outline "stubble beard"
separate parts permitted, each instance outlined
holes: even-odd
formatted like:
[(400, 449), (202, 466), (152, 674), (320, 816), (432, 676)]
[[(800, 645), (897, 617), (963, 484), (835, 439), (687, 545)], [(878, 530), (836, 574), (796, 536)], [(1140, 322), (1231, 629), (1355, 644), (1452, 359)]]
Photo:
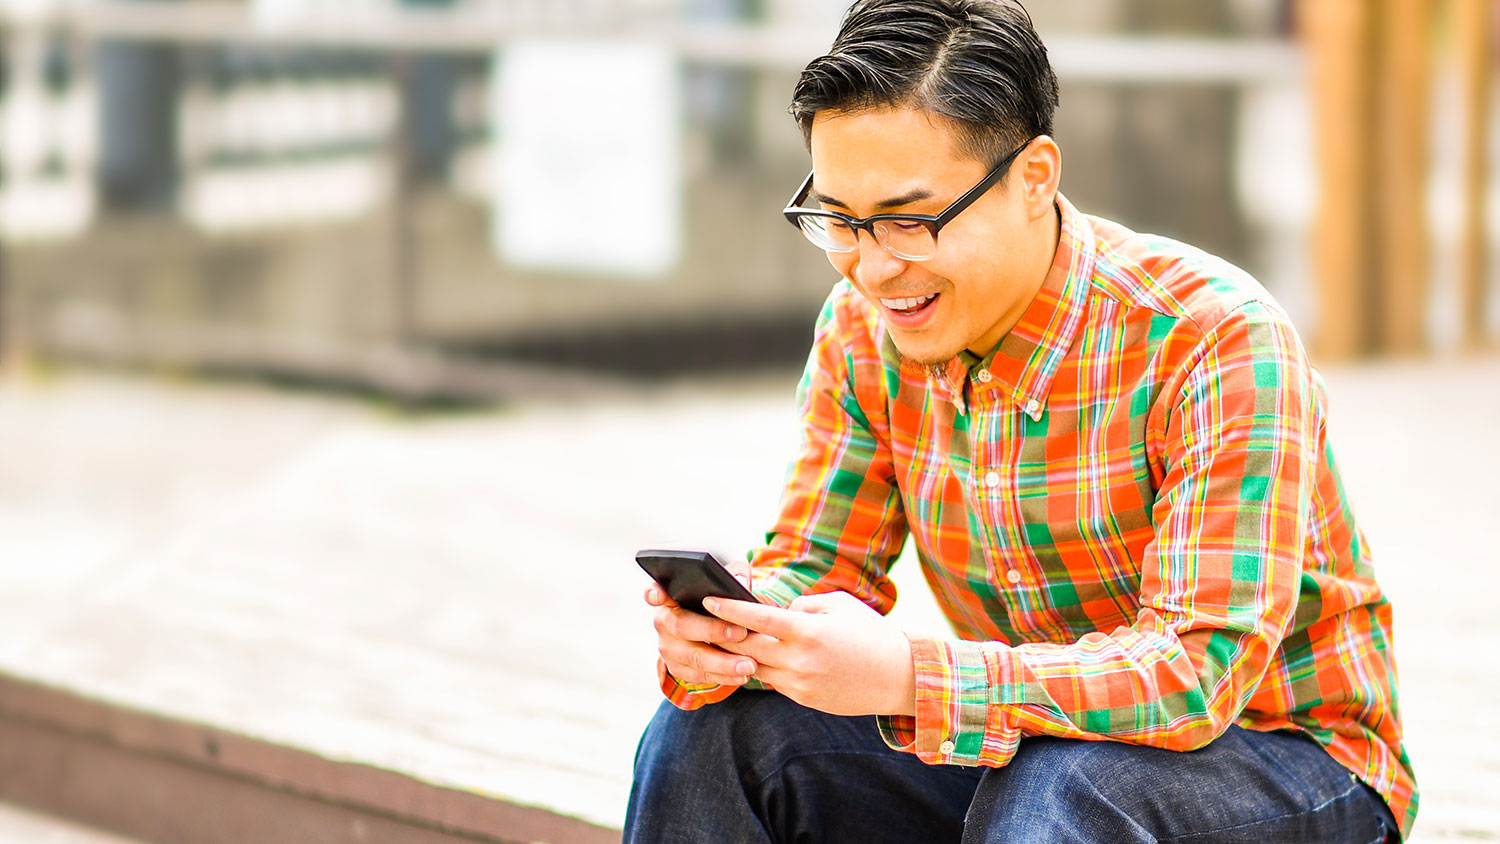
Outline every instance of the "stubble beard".
[[(887, 325), (886, 330), (890, 334), (892, 341), (904, 359), (925, 367), (930, 367), (945, 364), (956, 356), (964, 347), (960, 341), (950, 340), (940, 345), (924, 348), (910, 348), (910, 344), (903, 341), (897, 332)], [(953, 348), (949, 349), (950, 344)]]

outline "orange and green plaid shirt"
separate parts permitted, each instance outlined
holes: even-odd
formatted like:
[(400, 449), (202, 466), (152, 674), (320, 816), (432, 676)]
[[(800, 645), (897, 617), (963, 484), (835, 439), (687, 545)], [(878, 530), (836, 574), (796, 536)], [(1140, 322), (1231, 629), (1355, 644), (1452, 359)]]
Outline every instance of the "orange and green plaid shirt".
[[(1258, 730), (1299, 729), (1384, 796), (1407, 833), (1418, 806), (1415, 780), (1402, 740), (1391, 646), (1391, 609), (1377, 582), (1326, 437), (1326, 394), (1287, 316), (1255, 281), (1233, 266), (1191, 247), (1081, 214), (1059, 198), (1060, 240), (1049, 278), (1013, 330), (982, 360), (966, 353), (936, 368), (903, 360), (871, 306), (845, 281), (836, 285), (817, 322), (814, 345), (799, 391), (804, 435), (768, 545), (751, 554), (756, 593), (783, 606), (804, 593), (846, 590), (885, 613), (897, 599), (887, 572), (910, 535), (925, 575), (957, 638), (913, 635), (917, 714), (878, 719), (886, 742), (935, 764), (1004, 766), (1025, 735), (1107, 739), (1180, 750), (1204, 746), (1232, 724)], [(684, 709), (720, 700), (732, 689), (686, 685), (662, 672), (663, 690)]]

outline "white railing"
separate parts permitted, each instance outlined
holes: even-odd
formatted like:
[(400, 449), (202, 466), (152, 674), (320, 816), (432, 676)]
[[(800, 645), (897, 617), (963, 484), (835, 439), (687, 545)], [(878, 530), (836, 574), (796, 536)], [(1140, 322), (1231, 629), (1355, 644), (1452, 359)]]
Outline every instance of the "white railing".
[[(652, 5), (556, 0), (462, 5), (451, 10), (357, 6), (347, 11), (334, 11), (331, 5), (313, 5), (305, 12), (264, 13), (251, 5), (223, 2), (157, 3), (122, 0), (84, 0), (45, 6), (30, 15), (0, 8), (0, 26), (37, 26), (58, 29), (89, 39), (169, 41), (179, 43), (229, 43), (311, 47), (347, 47), (402, 51), (487, 53), (514, 38), (555, 35), (643, 40), (668, 46), (685, 59), (701, 63), (796, 69), (826, 49), (833, 33), (790, 24), (747, 24), (688, 21)], [(1060, 33), (1045, 35), (1056, 70), (1064, 79), (1221, 84), (1238, 84), (1300, 78), (1304, 64), (1300, 48), (1287, 41), (1215, 38), (1078, 36)]]
[[(0, 36), (7, 44), (9, 85), (0, 94), (0, 232), (17, 239), (66, 237), (89, 225), (97, 204), (92, 180), (97, 152), (97, 99), (86, 45), (101, 42), (167, 43), (185, 47), (226, 46), (273, 50), (354, 50), (397, 55), (420, 53), (487, 56), (520, 39), (557, 37), (649, 42), (696, 66), (791, 71), (826, 49), (831, 34), (824, 25), (781, 21), (753, 24), (687, 19), (668, 0), (476, 0), (441, 9), (402, 8), (387, 0), (259, 0), (255, 2), (131, 2), (127, 0), (0, 0)], [(179, 207), (189, 222), (211, 231), (356, 216), (390, 196), (388, 146), (398, 118), (397, 89), (383, 67), (382, 72), (350, 75), (244, 74), (217, 88), (201, 75), (184, 77), (178, 105)], [(1055, 67), (1064, 81), (1231, 85), (1254, 89), (1297, 87), (1306, 68), (1300, 47), (1285, 41), (1081, 36), (1047, 35)], [(452, 186), (462, 193), (481, 197), (493, 188), (488, 140), (480, 133), (456, 150)], [(487, 126), (487, 78), (461, 79), (451, 111), (457, 123)], [(40, 69), (49, 44), (71, 45), (71, 78), (64, 89), (49, 84)], [(299, 149), (338, 137), (350, 141), (339, 154), (298, 156)], [(284, 190), (284, 184), (323, 185), (319, 190)]]

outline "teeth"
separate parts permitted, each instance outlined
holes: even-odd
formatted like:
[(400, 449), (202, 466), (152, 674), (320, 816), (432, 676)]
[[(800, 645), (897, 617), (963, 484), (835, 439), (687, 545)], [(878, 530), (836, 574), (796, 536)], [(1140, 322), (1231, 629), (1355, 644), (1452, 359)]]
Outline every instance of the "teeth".
[(890, 309), (899, 311), (910, 310), (919, 306), (934, 298), (938, 294), (930, 294), (922, 297), (903, 299), (880, 299), (881, 303)]

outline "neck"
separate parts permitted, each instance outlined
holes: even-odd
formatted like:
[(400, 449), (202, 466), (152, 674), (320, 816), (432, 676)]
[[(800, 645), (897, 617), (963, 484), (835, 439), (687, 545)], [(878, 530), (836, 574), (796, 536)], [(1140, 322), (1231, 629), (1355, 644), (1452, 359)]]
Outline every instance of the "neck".
[(985, 336), (967, 349), (978, 357), (985, 357), (1004, 339), (1019, 321), (1045, 283), (1052, 267), (1060, 239), (1060, 210), (1054, 202), (1054, 211), (1036, 220), (1032, 228), (1035, 234), (1030, 240), (1036, 247), (1026, 250), (1026, 263), (1029, 269), (1025, 277), (1030, 280), (1025, 291), (1015, 299), (1015, 303)]

